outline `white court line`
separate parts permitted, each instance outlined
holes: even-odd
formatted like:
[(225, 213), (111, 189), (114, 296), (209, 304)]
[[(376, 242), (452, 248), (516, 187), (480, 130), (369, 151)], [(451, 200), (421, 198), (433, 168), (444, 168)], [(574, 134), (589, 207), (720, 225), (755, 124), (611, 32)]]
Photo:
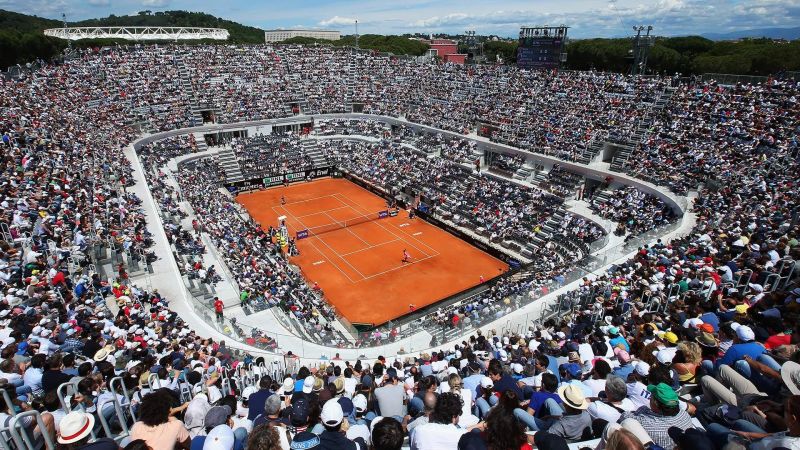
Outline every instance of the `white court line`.
[[(328, 216), (328, 217), (335, 222), (343, 226), (342, 227), (342, 228), (349, 232), (352, 235), (368, 246), (372, 245), (356, 234), (348, 227), (346, 225), (346, 220), (344, 224), (343, 224), (335, 219), (329, 215), (327, 211), (322, 213)], [(351, 207), (349, 208), (353, 209), (356, 213), (359, 211), (357, 211)]]
[(408, 263), (404, 263), (400, 266), (380, 272), (369, 276), (364, 278), (364, 280), (360, 280), (357, 282), (365, 281), (372, 278), (383, 275), (390, 272), (405, 268), (411, 265), (422, 262), (428, 259), (434, 258), (439, 255), (431, 255), (418, 259), (414, 259)]
[[(329, 211), (345, 207), (349, 207), (349, 205), (340, 199), (334, 194), (330, 194), (328, 195), (322, 196), (300, 201), (289, 203), (282, 205), (278, 204), (271, 207), (276, 214), (277, 212), (274, 208), (281, 208), (290, 215), (297, 217), (306, 217), (312, 214), (311, 214), (300, 216), (295, 216), (286, 207), (291, 205), (305, 203), (313, 201), (327, 198), (331, 197), (335, 199), (340, 202), (344, 206), (331, 209), (325, 211)], [(320, 212), (317, 212), (313, 214), (317, 214)]]
[(378, 244), (370, 245), (369, 247), (363, 248), (359, 250), (354, 251), (340, 254), (341, 257), (352, 255), (358, 253), (375, 248), (391, 243), (399, 241), (401, 239), (395, 239), (388, 241)]
[[(285, 205), (278, 205), (281, 206), (289, 206), (295, 204), (306, 203), (312, 201), (330, 197), (335, 197), (335, 194), (331, 194), (323, 196), (322, 196), (309, 199), (283, 204)], [(337, 200), (342, 201), (338, 199), (337, 197)]]
[[(322, 256), (327, 260), (343, 274), (352, 284), (356, 282), (344, 271), (335, 263), (322, 252), (315, 244), (311, 239), (317, 238), (318, 239), (329, 248), (325, 242), (316, 236), (312, 236), (307, 239), (310, 245)], [(290, 218), (297, 221), (304, 229), (308, 229), (302, 221), (298, 219), (291, 215), (288, 210), (282, 206), (278, 206), (285, 210), (287, 214), (287, 219)], [(364, 275), (354, 268), (353, 268), (358, 274), (364, 277)], [(340, 257), (344, 262), (352, 267), (347, 261)], [(333, 251), (335, 255), (339, 254)]]
[[(390, 233), (397, 238), (403, 240), (396, 233), (389, 229), (384, 226), (380, 222), (380, 220), (377, 220), (374, 222), (386, 231)], [(426, 252), (422, 250), (410, 242), (403, 241), (409, 244), (409, 245), (420, 253), (425, 255), (426, 257), (431, 256), (437, 256), (438, 252), (434, 255), (430, 255)], [(338, 195), (349, 201), (349, 198), (339, 193), (333, 195)], [(354, 206), (351, 205), (355, 210), (357, 206), (363, 210), (365, 210), (358, 205)], [(348, 204), (347, 202), (344, 203)], [(430, 246), (427, 247), (431, 248)]]
[[(332, 211), (348, 208), (352, 209), (349, 205), (345, 205), (345, 206), (338, 207), (322, 211), (320, 211), (304, 215), (295, 216), (295, 217), (300, 218), (307, 217), (320, 214), (321, 213), (326, 213)], [(341, 202), (341, 200), (337, 199), (338, 200)]]

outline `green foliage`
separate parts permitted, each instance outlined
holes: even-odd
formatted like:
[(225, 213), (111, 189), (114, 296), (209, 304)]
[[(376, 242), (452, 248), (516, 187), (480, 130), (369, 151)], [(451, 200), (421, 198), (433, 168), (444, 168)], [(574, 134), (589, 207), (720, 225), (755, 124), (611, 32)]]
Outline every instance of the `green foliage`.
[[(67, 46), (67, 42), (59, 39), (46, 37), (41, 33), (44, 29), (64, 26), (61, 21), (46, 19), (8, 11), (0, 10), (0, 70), (15, 64), (21, 64), (38, 59), (48, 60), (58, 55)], [(264, 43), (263, 30), (222, 19), (203, 13), (176, 11), (153, 12), (141, 10), (137, 15), (121, 16), (110, 15), (109, 17), (69, 23), (69, 26), (173, 26), (226, 28), (230, 34), (229, 43)], [(119, 39), (76, 40), (73, 45), (82, 48), (119, 44), (124, 45), (132, 42)], [(187, 44), (198, 43), (203, 41), (192, 42), (182, 41)], [(207, 41), (215, 43), (219, 41)]]
[(511, 42), (501, 41), (488, 41), (484, 43), (484, 52), (487, 62), (494, 63), (497, 59), (497, 54), (507, 64), (512, 64), (516, 63), (518, 43), (515, 41)]
[[(662, 38), (657, 39), (648, 57), (648, 72), (669, 74), (676, 73), (685, 74), (722, 73), (765, 76), (784, 70), (800, 71), (800, 41), (784, 42), (767, 39), (749, 39), (738, 41), (713, 41), (697, 36)], [(632, 44), (631, 39), (590, 39), (571, 41), (567, 47), (567, 67), (571, 69), (585, 70), (590, 69), (619, 72), (628, 72), (633, 61), (631, 52)]]
[[(408, 55), (419, 56), (424, 54), (429, 47), (428, 45), (416, 40), (400, 36), (390, 35), (386, 36), (382, 35), (367, 34), (359, 37), (359, 47), (362, 48), (391, 53), (397, 55)], [(355, 47), (355, 36), (349, 35), (335, 41), (320, 39), (301, 37), (296, 37), (282, 41), (283, 44), (318, 45), (347, 46)]]

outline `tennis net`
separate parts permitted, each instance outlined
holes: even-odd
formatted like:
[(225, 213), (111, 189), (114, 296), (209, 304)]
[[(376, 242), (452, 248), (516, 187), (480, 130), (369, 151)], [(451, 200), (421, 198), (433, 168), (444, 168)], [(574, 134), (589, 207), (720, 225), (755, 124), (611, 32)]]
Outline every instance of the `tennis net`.
[(312, 227), (297, 232), (297, 238), (300, 239), (313, 236), (316, 236), (337, 230), (354, 226), (363, 223), (377, 220), (388, 217), (388, 211), (383, 210), (371, 215), (365, 215), (342, 221), (338, 221), (334, 219), (333, 223)]

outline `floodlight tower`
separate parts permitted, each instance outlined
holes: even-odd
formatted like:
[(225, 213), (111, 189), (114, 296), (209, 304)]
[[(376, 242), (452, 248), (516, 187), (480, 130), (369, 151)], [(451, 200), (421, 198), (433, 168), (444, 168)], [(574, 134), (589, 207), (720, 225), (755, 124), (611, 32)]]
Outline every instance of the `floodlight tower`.
[[(66, 17), (66, 13), (62, 13), (62, 16), (63, 26), (65, 29), (68, 28)], [(68, 40), (68, 48), (70, 49), (72, 48), (71, 41), (72, 40)]]
[[(653, 26), (641, 26), (633, 26), (633, 30), (637, 33), (633, 40), (633, 55), (634, 59), (630, 73), (633, 75), (638, 75), (645, 74), (649, 53), (654, 44), (655, 36), (650, 35), (653, 28)], [(646, 31), (645, 35), (641, 35), (643, 31)]]
[(358, 25), (358, 21), (356, 18), (355, 23), (355, 46), (357, 50), (359, 47), (359, 42)]

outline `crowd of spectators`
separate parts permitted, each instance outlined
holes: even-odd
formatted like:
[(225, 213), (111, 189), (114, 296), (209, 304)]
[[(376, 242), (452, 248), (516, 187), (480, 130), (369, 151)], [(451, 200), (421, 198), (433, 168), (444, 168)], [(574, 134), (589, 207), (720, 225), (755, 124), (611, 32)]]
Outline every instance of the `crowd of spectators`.
[[(129, 127), (134, 108), (159, 104), (145, 114), (152, 129), (167, 129), (191, 121), (178, 85), (159, 82), (177, 78), (172, 66), (207, 63), (206, 74), (224, 70), (225, 56), (244, 79), (250, 76), (241, 47), (189, 47), (173, 59), (169, 46), (112, 49), (41, 69), (21, 80), (0, 80), (1, 175), (0, 343), (0, 429), (16, 424), (14, 414), (36, 410), (42, 422), (20, 418), (21, 431), (37, 442), (47, 437), (70, 449), (165, 448), (365, 448), (388, 449), (493, 448), (557, 448), (598, 438), (603, 448), (732, 448), (770, 449), (800, 447), (800, 356), (797, 346), (800, 287), (794, 261), (800, 258), (796, 171), (798, 155), (798, 84), (773, 80), (762, 85), (723, 87), (713, 83), (680, 87), (638, 154), (634, 173), (682, 192), (703, 183), (694, 206), (698, 223), (688, 236), (639, 248), (633, 257), (583, 281), (563, 300), (557, 318), (511, 331), (479, 333), (438, 351), (366, 361), (328, 361), (321, 365), (301, 365), (288, 354), (284, 370), (269, 373), (250, 356), (236, 354), (225, 343), (199, 337), (156, 290), (136, 287), (122, 271), (102, 276), (96, 271), (98, 245), (146, 258), (151, 243), (138, 198), (130, 192), (131, 168), (122, 151), (135, 131)], [(645, 81), (604, 74), (534, 75), (512, 69), (421, 66), (354, 53), (361, 77), (356, 92), (375, 96), (370, 108), (460, 131), (478, 115), (473, 110), (448, 108), (448, 102), (469, 102), (501, 77), (509, 93), (526, 77), (568, 92), (569, 77), (595, 83), (586, 95), (611, 99), (598, 113), (611, 130), (627, 133), (624, 123), (659, 88), (658, 79)], [(476, 176), (463, 166), (386, 142), (329, 144), (342, 166), (382, 186), (416, 186), (441, 209), (468, 206), (452, 213), (494, 234), (525, 238), (528, 225), (535, 229), (552, 196), (514, 188), (499, 179)], [(188, 162), (176, 175), (182, 194), (192, 205), (240, 286), (286, 309), (322, 334), (331, 332), (319, 312), (331, 312), (277, 254), (272, 233), (243, 219), (233, 201), (217, 189), (213, 160)], [(458, 328), (462, 322), (505, 317), (517, 307), (516, 298), (544, 288), (559, 269), (554, 258), (543, 257), (530, 275), (503, 281), (453, 310), (437, 312), (443, 327)], [(162, 143), (140, 153), (160, 207), (177, 215), (172, 188), (156, 182), (158, 168), (169, 156), (191, 152), (192, 143)], [(255, 96), (247, 101), (215, 84), (230, 121), (276, 106)], [(290, 59), (316, 55), (312, 49), (279, 55), (260, 47), (253, 53), (270, 56), (277, 75), (292, 70)], [(331, 80), (308, 102), (313, 108), (339, 109), (320, 100), (340, 84)], [(583, 112), (553, 126), (586, 130)], [(307, 64), (303, 71), (320, 74), (345, 72), (345, 63), (323, 69)], [(278, 84), (267, 69), (248, 82)], [(400, 85), (413, 86), (414, 102), (404, 103)], [(500, 98), (475, 105), (498, 105), (504, 115), (510, 108)], [(399, 77), (397, 84), (381, 85), (379, 73)], [(220, 52), (217, 67), (197, 56)], [(258, 90), (251, 95), (282, 96), (281, 91)], [(131, 69), (162, 75), (146, 79)], [(579, 96), (566, 109), (579, 110)], [(62, 384), (72, 393), (58, 396)]]
[(614, 234), (622, 236), (634, 236), (665, 225), (674, 219), (674, 213), (670, 207), (657, 197), (640, 191), (633, 187), (628, 186), (611, 191), (606, 197), (593, 196), (590, 204), (593, 211), (601, 217), (614, 221), (618, 225)]
[(272, 134), (268, 135), (257, 135), (245, 138), (237, 138), (233, 140), (232, 145), (240, 168), (246, 178), (259, 178), (292, 172), (307, 170), (313, 168), (313, 162), (310, 156), (305, 153), (300, 141), (300, 136), (292, 134)]

